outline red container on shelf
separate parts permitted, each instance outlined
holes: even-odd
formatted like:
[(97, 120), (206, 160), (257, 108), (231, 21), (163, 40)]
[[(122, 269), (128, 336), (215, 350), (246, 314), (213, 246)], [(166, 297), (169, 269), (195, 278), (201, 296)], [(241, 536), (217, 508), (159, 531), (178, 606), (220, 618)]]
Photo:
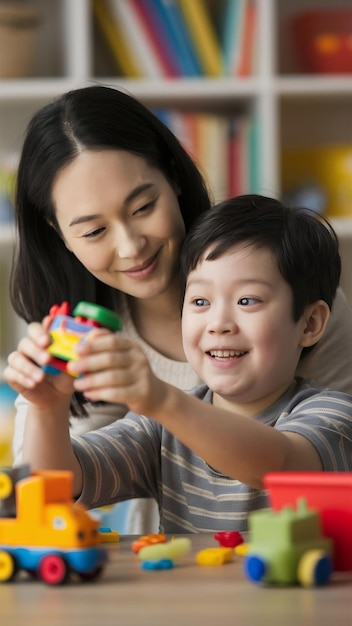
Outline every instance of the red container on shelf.
[(343, 8), (314, 10), (314, 9), (302, 11), (291, 18), (291, 28), (293, 44), (300, 70), (309, 73), (340, 74), (345, 73), (352, 73), (352, 9)]

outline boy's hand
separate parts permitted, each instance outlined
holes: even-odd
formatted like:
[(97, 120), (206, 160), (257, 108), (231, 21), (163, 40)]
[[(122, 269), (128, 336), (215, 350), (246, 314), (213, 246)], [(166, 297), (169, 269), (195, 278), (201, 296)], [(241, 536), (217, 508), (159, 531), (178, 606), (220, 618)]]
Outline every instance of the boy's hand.
[(41, 409), (50, 409), (54, 406), (61, 405), (68, 405), (73, 392), (73, 382), (71, 377), (64, 373), (56, 376), (47, 375), (41, 368), (48, 364), (51, 357), (47, 350), (51, 341), (47, 329), (50, 321), (47, 316), (42, 323), (33, 323), (28, 326), (28, 335), (20, 340), (17, 350), (11, 353), (8, 358), (8, 364), (4, 371), (4, 378), (13, 389), (24, 396), (29, 402)]
[(149, 362), (142, 349), (138, 344), (104, 329), (100, 329), (90, 332), (85, 342), (80, 342), (76, 349), (81, 359), (69, 363), (68, 371), (83, 374), (83, 376), (75, 380), (74, 387), (77, 391), (81, 391), (88, 400), (95, 401), (102, 401), (125, 404), (133, 411), (140, 414), (152, 414), (155, 409), (160, 407), (168, 386), (156, 377), (152, 371)]

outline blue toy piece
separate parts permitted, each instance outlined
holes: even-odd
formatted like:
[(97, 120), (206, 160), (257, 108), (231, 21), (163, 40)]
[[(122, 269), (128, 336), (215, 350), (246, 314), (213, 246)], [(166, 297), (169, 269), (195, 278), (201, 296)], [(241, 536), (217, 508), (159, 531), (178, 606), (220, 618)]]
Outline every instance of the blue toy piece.
[(168, 570), (173, 568), (174, 566), (174, 562), (170, 559), (165, 559), (152, 560), (142, 561), (141, 564), (141, 568), (147, 570)]

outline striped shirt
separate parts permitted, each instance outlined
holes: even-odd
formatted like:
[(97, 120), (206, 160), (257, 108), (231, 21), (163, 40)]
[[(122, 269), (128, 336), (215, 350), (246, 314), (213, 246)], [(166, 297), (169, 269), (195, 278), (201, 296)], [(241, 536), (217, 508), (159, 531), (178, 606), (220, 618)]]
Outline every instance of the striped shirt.
[[(94, 432), (81, 436), (72, 437), (73, 446), (83, 471), (83, 488), (79, 500), (92, 508), (132, 498), (151, 497), (158, 502), (160, 513), (160, 531), (168, 533), (195, 532), (214, 532), (218, 530), (247, 530), (247, 516), (250, 511), (268, 506), (267, 493), (263, 490), (257, 490), (216, 471), (157, 422), (130, 412), (125, 418)], [(270, 407), (253, 419), (284, 432), (295, 432), (307, 438), (317, 449), (325, 471), (352, 471), (352, 396), (340, 392), (322, 389), (308, 380), (297, 378), (285, 393)], [(190, 392), (208, 403), (212, 403), (212, 392), (204, 385)]]

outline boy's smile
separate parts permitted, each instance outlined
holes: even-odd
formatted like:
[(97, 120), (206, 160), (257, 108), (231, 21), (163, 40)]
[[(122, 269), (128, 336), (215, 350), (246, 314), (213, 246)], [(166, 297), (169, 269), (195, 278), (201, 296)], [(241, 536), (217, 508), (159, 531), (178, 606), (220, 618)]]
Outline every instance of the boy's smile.
[(238, 244), (215, 260), (206, 260), (208, 250), (203, 259), (188, 277), (182, 317), (184, 350), (191, 365), (214, 392), (214, 404), (254, 415), (271, 405), (286, 389), (292, 381), (302, 348), (300, 344), (306, 323), (303, 315), (297, 323), (293, 319), (292, 290), (281, 274), (276, 262), (270, 251), (265, 248), (256, 248), (252, 245)]

